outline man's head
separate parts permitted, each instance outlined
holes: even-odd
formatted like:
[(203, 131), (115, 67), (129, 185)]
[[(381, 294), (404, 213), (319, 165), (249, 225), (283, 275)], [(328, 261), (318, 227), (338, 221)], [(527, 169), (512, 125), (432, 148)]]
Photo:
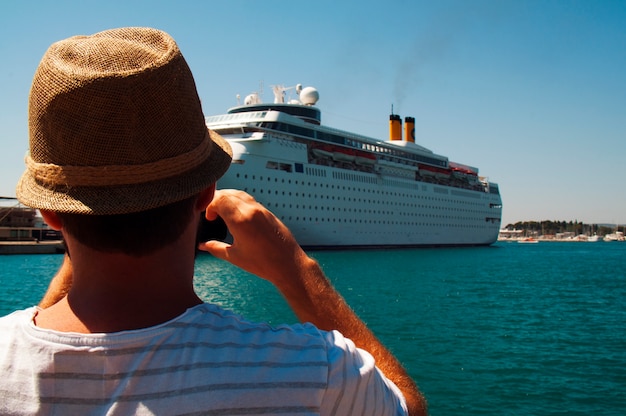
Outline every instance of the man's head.
[(53, 44), (46, 52), (35, 74), (30, 95), (29, 112), (30, 151), (26, 159), (27, 168), (17, 187), (17, 197), (23, 204), (36, 208), (62, 213), (89, 215), (115, 215), (137, 213), (168, 205), (192, 197), (213, 184), (230, 167), (231, 148), (219, 135), (207, 129), (192, 74), (174, 40), (164, 32), (147, 28), (123, 28), (104, 31), (91, 36), (77, 36)]

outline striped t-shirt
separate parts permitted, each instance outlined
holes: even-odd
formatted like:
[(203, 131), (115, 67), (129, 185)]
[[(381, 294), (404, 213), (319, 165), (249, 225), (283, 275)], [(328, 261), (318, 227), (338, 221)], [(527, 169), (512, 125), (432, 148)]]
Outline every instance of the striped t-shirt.
[(404, 400), (397, 387), (376, 368), (372, 356), (335, 331), (324, 332), (309, 324), (272, 327), (266, 324), (248, 322), (239, 316), (210, 304), (202, 304), (188, 310), (176, 319), (151, 328), (107, 334), (80, 334), (59, 332), (36, 327), (33, 322), (36, 308), (15, 312), (0, 319), (0, 414), (119, 415), (254, 415), (258, 414), (305, 415), (347, 415), (351, 414), (392, 415), (406, 413)]

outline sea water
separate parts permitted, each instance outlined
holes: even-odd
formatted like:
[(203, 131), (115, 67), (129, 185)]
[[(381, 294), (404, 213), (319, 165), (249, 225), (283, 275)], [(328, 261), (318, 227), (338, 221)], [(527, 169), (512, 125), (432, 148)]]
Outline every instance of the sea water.
[[(336, 287), (359, 315), (404, 364), (428, 399), (431, 415), (623, 415), (626, 411), (626, 243), (542, 243), (536, 244), (499, 243), (491, 247), (475, 248), (312, 252)], [(203, 299), (232, 309), (253, 320), (264, 320), (275, 324), (296, 322), (296, 318), (272, 285), (209, 255), (199, 255), (196, 267), (196, 289)], [(58, 255), (0, 256), (0, 315), (36, 303), (44, 293), (50, 276), (60, 264), (62, 257)]]

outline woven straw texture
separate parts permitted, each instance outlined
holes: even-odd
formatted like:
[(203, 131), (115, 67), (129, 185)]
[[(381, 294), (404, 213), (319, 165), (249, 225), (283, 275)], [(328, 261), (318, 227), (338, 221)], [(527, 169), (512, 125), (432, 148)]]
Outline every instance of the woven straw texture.
[(26, 160), (27, 169), (17, 186), (17, 196), (22, 203), (36, 208), (62, 212), (102, 215), (131, 213), (158, 207), (190, 197), (214, 183), (229, 168), (231, 157), (230, 145), (222, 138), (206, 128), (200, 102), (191, 72), (174, 40), (164, 32), (148, 28), (123, 28), (106, 31), (90, 36), (77, 36), (53, 44), (45, 54), (35, 74), (30, 94), (29, 115), (30, 150)]

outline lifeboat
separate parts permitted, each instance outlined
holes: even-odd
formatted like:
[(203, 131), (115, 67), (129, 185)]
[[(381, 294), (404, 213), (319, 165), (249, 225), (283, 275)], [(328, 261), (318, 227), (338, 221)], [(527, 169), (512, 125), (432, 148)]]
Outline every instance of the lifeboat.
[(376, 162), (376, 158), (373, 154), (365, 152), (357, 152), (355, 158), (355, 162), (360, 165), (364, 165), (371, 166), (375, 164)]
[(421, 176), (428, 177), (434, 177), (438, 179), (449, 179), (451, 175), (451, 171), (449, 169), (443, 168), (427, 165), (419, 164), (419, 172)]
[(330, 159), (334, 158), (333, 157), (333, 152), (331, 146), (318, 145), (320, 146), (313, 147), (311, 150), (312, 152), (315, 156)]
[(355, 161), (356, 157), (356, 152), (353, 150), (341, 148), (335, 148), (333, 152), (333, 159), (337, 161), (350, 162), (351, 162)]
[(466, 180), (471, 183), (476, 183), (478, 180), (478, 173), (469, 167), (467, 166), (451, 162), (450, 161), (450, 166), (453, 176), (459, 179)]

